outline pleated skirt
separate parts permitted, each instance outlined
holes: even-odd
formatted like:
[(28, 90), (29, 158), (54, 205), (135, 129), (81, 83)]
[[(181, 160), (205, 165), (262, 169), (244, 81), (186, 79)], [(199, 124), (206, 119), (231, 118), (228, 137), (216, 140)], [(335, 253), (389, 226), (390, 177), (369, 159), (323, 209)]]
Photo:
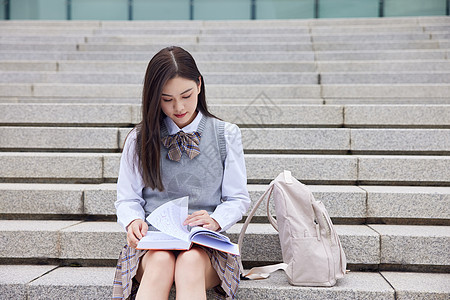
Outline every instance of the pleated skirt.
[[(136, 274), (140, 259), (148, 250), (137, 250), (126, 245), (125, 245), (122, 250), (117, 263), (113, 286), (113, 292), (112, 299), (117, 299), (130, 300), (134, 299), (138, 288), (138, 284), (134, 277)], [(218, 299), (234, 299), (240, 282), (240, 271), (237, 256), (209, 248), (199, 246), (204, 249), (210, 258), (211, 264), (217, 273), (221, 282), (221, 284), (214, 288), (213, 295)]]

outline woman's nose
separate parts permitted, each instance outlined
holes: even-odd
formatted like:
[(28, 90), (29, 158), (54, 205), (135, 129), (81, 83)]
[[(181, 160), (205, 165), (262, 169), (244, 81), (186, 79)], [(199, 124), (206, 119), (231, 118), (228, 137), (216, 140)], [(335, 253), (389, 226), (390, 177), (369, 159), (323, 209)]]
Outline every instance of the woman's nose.
[(182, 101), (176, 100), (178, 101), (174, 101), (174, 110), (177, 112), (179, 112), (183, 109), (183, 105)]

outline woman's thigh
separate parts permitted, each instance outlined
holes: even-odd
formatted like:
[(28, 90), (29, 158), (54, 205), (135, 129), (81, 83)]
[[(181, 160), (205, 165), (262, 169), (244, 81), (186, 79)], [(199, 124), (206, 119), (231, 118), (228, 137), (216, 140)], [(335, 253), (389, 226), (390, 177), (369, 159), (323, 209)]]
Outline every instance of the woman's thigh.
[(189, 281), (189, 279), (193, 279), (204, 278), (205, 288), (207, 289), (211, 288), (220, 284), (220, 280), (215, 270), (212, 266), (209, 256), (203, 248), (194, 246), (194, 247), (187, 251), (181, 251), (178, 255), (176, 260), (175, 271), (175, 281), (176, 279)]
[(143, 275), (146, 270), (151, 270), (156, 274), (161, 273), (165, 274), (173, 273), (175, 267), (176, 255), (173, 251), (167, 250), (148, 250), (141, 258), (138, 267), (135, 278), (139, 283), (141, 280)]

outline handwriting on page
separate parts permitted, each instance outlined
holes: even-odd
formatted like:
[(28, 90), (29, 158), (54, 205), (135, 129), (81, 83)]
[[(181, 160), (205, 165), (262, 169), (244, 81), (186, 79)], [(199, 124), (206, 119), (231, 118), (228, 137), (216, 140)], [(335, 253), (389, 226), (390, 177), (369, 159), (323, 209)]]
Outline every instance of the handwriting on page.
[(185, 226), (182, 225), (188, 214), (188, 197), (183, 197), (171, 201), (164, 204), (160, 206), (156, 209), (148, 216), (147, 220), (156, 228), (162, 232), (180, 239), (184, 240), (188, 240), (188, 232)]

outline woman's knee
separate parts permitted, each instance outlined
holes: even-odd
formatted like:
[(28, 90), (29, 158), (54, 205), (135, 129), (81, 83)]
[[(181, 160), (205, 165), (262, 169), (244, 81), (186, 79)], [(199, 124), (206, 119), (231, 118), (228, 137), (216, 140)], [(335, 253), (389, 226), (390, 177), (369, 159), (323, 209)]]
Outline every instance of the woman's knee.
[(204, 278), (207, 267), (209, 262), (209, 258), (205, 251), (199, 248), (193, 248), (188, 251), (184, 251), (179, 254), (176, 260), (175, 271), (175, 281), (177, 281), (177, 278), (184, 278), (183, 280), (189, 281), (189, 279), (196, 280)]
[(207, 253), (202, 249), (200, 248), (194, 247), (187, 251), (182, 251), (178, 256), (176, 262), (176, 267), (183, 266), (189, 267), (191, 266), (202, 267), (206, 267), (206, 263), (210, 262), (209, 261), (209, 257)]
[(173, 278), (174, 274), (175, 262), (175, 255), (170, 251), (152, 251), (150, 250), (142, 257), (137, 271), (136, 278), (139, 282), (147, 269), (153, 274), (157, 276), (164, 276), (166, 275)]
[(170, 251), (153, 251), (149, 250), (143, 257), (141, 261), (143, 265), (150, 265), (153, 267), (157, 267), (162, 266), (166, 267), (172, 265), (174, 265), (175, 261), (175, 255)]

